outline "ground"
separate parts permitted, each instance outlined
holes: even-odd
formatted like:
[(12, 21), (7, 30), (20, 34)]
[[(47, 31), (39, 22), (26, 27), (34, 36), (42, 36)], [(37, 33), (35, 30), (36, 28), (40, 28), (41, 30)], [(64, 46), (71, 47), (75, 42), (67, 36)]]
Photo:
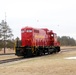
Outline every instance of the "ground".
[(0, 64), (0, 75), (19, 75), (17, 74), (26, 75), (76, 75), (76, 59), (67, 59), (65, 58), (71, 57), (75, 57), (76, 55), (76, 51), (71, 51), (67, 52), (61, 52), (56, 54), (48, 55), (40, 57), (33, 58), (29, 59), (25, 59), (25, 60), (13, 63), (4, 64)]
[[(6, 55), (8, 53), (15, 53), (15, 50), (14, 49), (6, 48), (5, 51)], [(4, 54), (4, 48), (2, 49), (0, 49), (0, 54)]]

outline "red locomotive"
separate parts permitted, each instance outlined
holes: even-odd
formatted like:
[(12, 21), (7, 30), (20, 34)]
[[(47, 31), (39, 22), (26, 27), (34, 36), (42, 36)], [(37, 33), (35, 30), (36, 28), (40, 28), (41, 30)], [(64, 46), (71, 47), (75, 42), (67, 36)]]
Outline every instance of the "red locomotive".
[(57, 36), (56, 33), (55, 33), (51, 30), (46, 29), (48, 28), (35, 29), (37, 28), (28, 27), (24, 27), (26, 28), (22, 28), (21, 31), (21, 45), (20, 47), (17, 40), (16, 51), (16, 53), (14, 53), (18, 56), (22, 56), (27, 57), (34, 55), (42, 55), (48, 53), (48, 54), (55, 53), (60, 51), (60, 44), (57, 40)]

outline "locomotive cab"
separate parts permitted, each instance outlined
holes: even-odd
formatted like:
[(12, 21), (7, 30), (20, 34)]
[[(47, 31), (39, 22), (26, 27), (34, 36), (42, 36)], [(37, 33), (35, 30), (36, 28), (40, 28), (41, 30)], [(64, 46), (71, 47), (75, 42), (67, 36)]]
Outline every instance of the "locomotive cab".
[(21, 34), (22, 46), (31, 46), (32, 44), (32, 38), (33, 32), (32, 28), (25, 28), (27, 29), (22, 29), (21, 32)]

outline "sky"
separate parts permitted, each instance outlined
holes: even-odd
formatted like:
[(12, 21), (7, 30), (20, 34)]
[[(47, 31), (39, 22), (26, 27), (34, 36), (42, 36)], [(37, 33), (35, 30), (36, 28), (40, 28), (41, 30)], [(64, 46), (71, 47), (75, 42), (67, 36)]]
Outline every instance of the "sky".
[(52, 30), (56, 33), (57, 33), (58, 36), (70, 36), (72, 39), (72, 36), (75, 40), (76, 38), (76, 0), (0, 0), (0, 21), (5, 20), (5, 12), (6, 14), (6, 20), (9, 26), (12, 30), (13, 35), (14, 33), (14, 38), (19, 37), (21, 38), (21, 28), (28, 26), (30, 26), (36, 28), (49, 28), (47, 29)]

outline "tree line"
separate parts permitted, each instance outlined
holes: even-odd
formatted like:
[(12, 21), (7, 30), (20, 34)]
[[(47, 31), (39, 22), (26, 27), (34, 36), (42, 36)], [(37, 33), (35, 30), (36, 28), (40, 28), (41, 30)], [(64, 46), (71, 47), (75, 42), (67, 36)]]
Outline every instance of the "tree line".
[(64, 36), (60, 37), (58, 35), (58, 41), (59, 41), (61, 46), (76, 46), (76, 40), (75, 39), (68, 36)]

